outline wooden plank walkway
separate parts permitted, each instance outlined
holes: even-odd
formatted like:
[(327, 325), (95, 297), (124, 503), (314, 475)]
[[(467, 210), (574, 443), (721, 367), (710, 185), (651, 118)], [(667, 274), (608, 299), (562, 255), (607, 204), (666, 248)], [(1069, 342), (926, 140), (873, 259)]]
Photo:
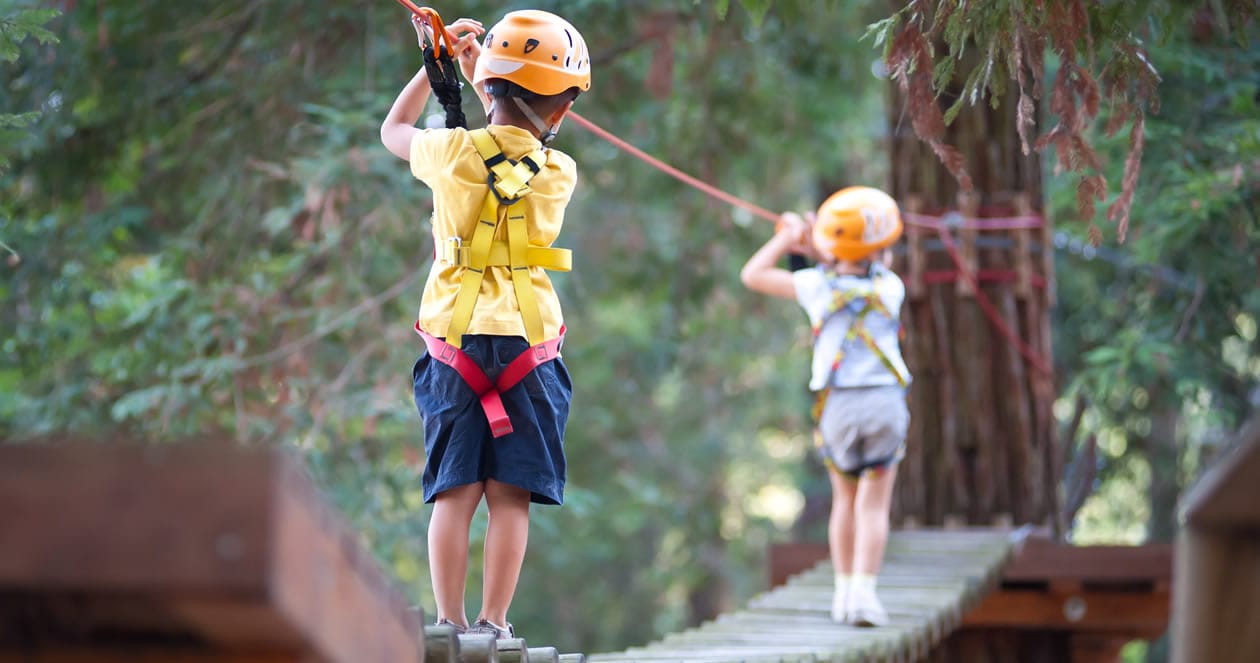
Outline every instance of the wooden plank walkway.
[(699, 661), (708, 663), (817, 662), (895, 662), (919, 660), (960, 624), (965, 613), (1000, 581), (1002, 570), (1014, 553), (1014, 540), (1009, 532), (994, 530), (919, 530), (895, 532), (891, 535), (877, 591), (890, 615), (891, 625), (878, 628), (860, 628), (838, 625), (829, 620), (833, 575), (828, 561), (789, 580), (787, 584), (753, 598), (746, 608), (645, 646), (589, 657), (592, 663)]
[[(243, 449), (228, 445), (145, 447), (113, 444), (55, 444), (47, 445), (0, 445), (0, 542), (0, 663), (135, 663), (301, 663), (314, 660), (341, 663), (586, 663), (582, 654), (561, 654), (553, 647), (529, 647), (524, 640), (454, 634), (450, 627), (425, 626), (422, 613), (407, 608), (401, 595), (335, 511), (322, 499), (296, 454), (270, 449)], [(640, 648), (593, 657), (591, 661), (908, 661), (921, 656), (958, 626), (967, 610), (997, 582), (1014, 546), (1008, 533), (990, 530), (920, 531), (893, 533), (879, 590), (892, 619), (890, 627), (861, 630), (829, 622), (832, 576), (826, 563), (798, 575), (783, 586), (755, 598), (746, 609)]]

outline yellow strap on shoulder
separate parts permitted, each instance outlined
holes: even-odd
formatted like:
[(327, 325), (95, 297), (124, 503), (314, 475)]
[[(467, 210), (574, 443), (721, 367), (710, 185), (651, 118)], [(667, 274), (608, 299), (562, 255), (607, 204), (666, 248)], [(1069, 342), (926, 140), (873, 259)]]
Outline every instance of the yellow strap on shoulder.
[(469, 248), (469, 263), (464, 269), (447, 332), (447, 342), (457, 348), (461, 347), (462, 337), (471, 321), (473, 312), (487, 265), (494, 234), (498, 225), (498, 208), (495, 195), (487, 193)]
[(522, 210), (514, 210), (508, 207), (507, 225), (510, 267), (517, 301), (525, 328), (528, 342), (532, 346), (544, 341), (542, 320), (526, 256), (527, 246), (527, 233), (526, 220)]

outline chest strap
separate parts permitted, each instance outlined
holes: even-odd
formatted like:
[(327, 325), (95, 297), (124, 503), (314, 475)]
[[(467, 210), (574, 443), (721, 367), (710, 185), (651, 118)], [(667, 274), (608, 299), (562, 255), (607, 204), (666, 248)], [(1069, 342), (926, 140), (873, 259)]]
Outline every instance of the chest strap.
[[(569, 272), (572, 267), (572, 255), (570, 250), (566, 249), (529, 245), (526, 250), (526, 262), (531, 266), (538, 266), (548, 270)], [(437, 259), (447, 264), (466, 267), (472, 264), (471, 247), (463, 244), (461, 238), (453, 237), (439, 243), (436, 252)], [(508, 242), (495, 240), (491, 244), (486, 266), (509, 266), (509, 249)]]

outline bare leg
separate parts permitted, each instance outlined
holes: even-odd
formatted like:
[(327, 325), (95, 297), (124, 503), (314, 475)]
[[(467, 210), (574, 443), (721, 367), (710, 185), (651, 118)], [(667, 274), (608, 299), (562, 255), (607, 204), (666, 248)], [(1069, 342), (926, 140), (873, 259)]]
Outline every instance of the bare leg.
[(853, 571), (854, 520), (854, 506), (857, 483), (843, 475), (833, 468), (827, 467), (832, 489), (832, 502), (828, 528), (829, 549), (835, 576), (835, 589), (832, 600), (831, 616), (834, 622), (848, 623), (847, 599), (848, 589)]
[(855, 499), (859, 483), (845, 477), (835, 469), (827, 467), (832, 490), (832, 504), (829, 518), (828, 537), (831, 560), (836, 575), (851, 575), (854, 571), (855, 517)]
[(470, 522), (483, 495), (483, 486), (480, 482), (450, 489), (439, 494), (436, 499), (428, 528), (428, 546), (430, 567), (438, 620), (446, 619), (459, 626), (466, 627), (468, 623), (465, 612), (464, 599), (468, 560)]
[(873, 576), (877, 575), (881, 565), (889, 531), (889, 517), (893, 487), (895, 482), (897, 466), (895, 465), (877, 473), (864, 475), (858, 484), (855, 506), (856, 523), (853, 559), (853, 573)]
[(508, 610), (516, 589), (528, 542), (530, 493), (526, 490), (489, 479), (485, 485), (485, 493), (489, 510), (489, 521), (485, 543), (485, 560), (483, 598), (483, 605), (478, 619), (485, 619), (499, 626), (506, 626)]

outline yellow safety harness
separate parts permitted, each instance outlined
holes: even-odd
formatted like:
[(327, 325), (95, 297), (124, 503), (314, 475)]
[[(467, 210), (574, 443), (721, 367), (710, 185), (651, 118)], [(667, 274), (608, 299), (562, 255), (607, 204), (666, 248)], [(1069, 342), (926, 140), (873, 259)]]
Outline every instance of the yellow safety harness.
[[(516, 204), (530, 192), (529, 183), (547, 163), (547, 150), (541, 147), (518, 160), (508, 159), (488, 131), (481, 129), (468, 132), (487, 168), (488, 191), (471, 238), (454, 237), (437, 243), (437, 259), (464, 268), (445, 340), (436, 338), (420, 329), (417, 321), (415, 329), (425, 341), (431, 356), (455, 369), (480, 398), (494, 437), (500, 437), (513, 431), (501, 400), (501, 394), (516, 384), (538, 366), (557, 357), (563, 340), (564, 328), (555, 339), (544, 340), (544, 329), (530, 272), (531, 266), (560, 271), (570, 271), (572, 258), (569, 250), (528, 244), (528, 220), (525, 208)], [(493, 383), (476, 362), (461, 351), (462, 337), (468, 330), (487, 267), (508, 266), (530, 348), (507, 366)], [(494, 240), (500, 226), (506, 230), (506, 240)]]

